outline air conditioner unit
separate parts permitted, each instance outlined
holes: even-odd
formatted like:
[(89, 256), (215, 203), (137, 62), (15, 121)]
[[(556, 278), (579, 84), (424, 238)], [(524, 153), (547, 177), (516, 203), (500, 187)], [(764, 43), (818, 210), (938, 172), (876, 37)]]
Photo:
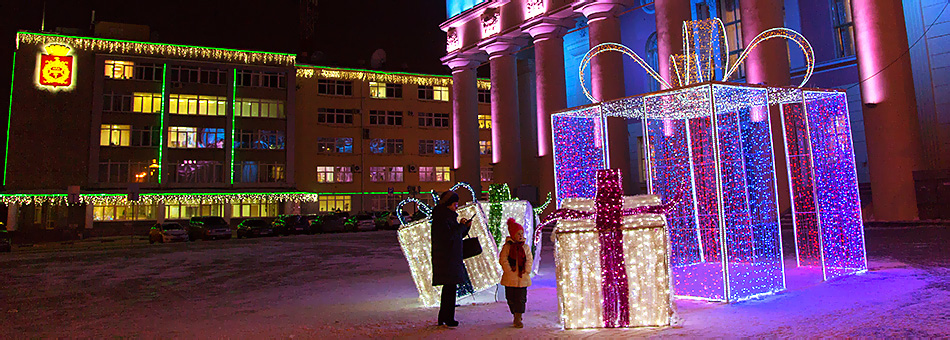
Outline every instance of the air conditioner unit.
[(351, 172), (354, 173), (360, 173), (361, 171), (361, 167), (358, 165), (352, 165), (350, 168)]
[(417, 168), (415, 165), (408, 165), (407, 168), (408, 172), (413, 173), (417, 172), (418, 169)]

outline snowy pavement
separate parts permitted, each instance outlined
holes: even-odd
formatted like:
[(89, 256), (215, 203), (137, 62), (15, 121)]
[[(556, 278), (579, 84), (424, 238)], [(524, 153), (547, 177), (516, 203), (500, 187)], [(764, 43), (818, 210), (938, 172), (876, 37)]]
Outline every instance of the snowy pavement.
[(221, 338), (562, 338), (670, 337), (950, 337), (950, 227), (924, 227), (900, 229), (868, 229), (869, 273), (820, 283), (820, 273), (795, 268), (790, 232), (784, 234), (788, 291), (776, 295), (732, 305), (680, 300), (675, 303), (683, 322), (679, 327), (642, 329), (563, 331), (558, 324), (556, 289), (553, 276), (552, 247), (546, 236), (541, 272), (530, 289), (524, 329), (512, 329), (506, 303), (494, 303), (491, 292), (463, 300), (456, 314), (462, 325), (454, 329), (435, 326), (437, 309), (422, 308), (394, 232), (389, 231), (107, 248), (63, 248), (52, 251), (28, 251), (0, 254), (0, 338), (52, 337)]

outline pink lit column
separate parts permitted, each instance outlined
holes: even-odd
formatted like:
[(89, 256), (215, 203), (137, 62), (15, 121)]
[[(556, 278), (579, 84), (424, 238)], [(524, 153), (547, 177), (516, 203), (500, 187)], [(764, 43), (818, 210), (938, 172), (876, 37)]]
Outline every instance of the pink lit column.
[[(623, 97), (625, 93), (623, 70), (623, 55), (619, 53), (603, 53), (591, 59), (591, 83), (593, 96), (600, 101), (615, 99)], [(606, 2), (592, 2), (578, 6), (577, 10), (581, 12), (588, 18), (589, 32), (589, 43), (591, 47), (608, 42), (621, 43), (621, 35), (620, 22), (618, 15), (623, 6), (618, 3)], [(610, 166), (621, 170), (624, 190), (625, 194), (634, 194), (638, 175), (633, 173), (630, 164), (630, 156), (627, 124), (625, 118), (608, 118), (607, 126), (608, 142), (609, 146), (608, 151)]]
[(551, 122), (551, 114), (566, 107), (566, 91), (564, 67), (563, 40), (562, 36), (567, 28), (557, 22), (541, 19), (537, 23), (533, 23), (527, 30), (534, 39), (537, 107), (537, 131), (539, 166), (539, 202), (543, 200), (548, 193), (554, 193), (555, 185)]
[[(476, 192), (481, 192), (478, 135), (476, 69), (480, 63), (478, 59), (454, 55), (443, 58), (443, 63), (452, 68), (453, 80), (452, 97), (453, 113), (452, 118), (453, 140), (453, 150), (455, 177), (456, 181), (469, 183)], [(459, 193), (464, 197), (469, 195), (463, 191)]]
[(683, 22), (691, 20), (691, 15), (690, 2), (682, 0), (657, 0), (655, 4), (658, 56), (658, 72), (662, 78), (671, 83), (674, 76), (671, 71), (670, 56), (676, 54), (682, 54), (683, 45), (682, 32)]
[(492, 147), (492, 157), (494, 165), (494, 183), (506, 183), (512, 188), (518, 188), (522, 183), (521, 127), (519, 113), (517, 71), (517, 60), (513, 54), (517, 47), (513, 42), (501, 38), (495, 38), (480, 46), (484, 50), (489, 53), (491, 87)]
[[(747, 82), (751, 84), (764, 84), (772, 86), (785, 86), (790, 84), (789, 50), (787, 41), (782, 39), (772, 39), (762, 43), (750, 53), (744, 64)], [(766, 30), (777, 27), (784, 27), (784, 1), (770, 1), (740, 0), (743, 46), (747, 46), (758, 34)], [(784, 133), (782, 129), (781, 113), (778, 105), (774, 105), (769, 108), (772, 134), (775, 168), (776, 186), (780, 211), (784, 211), (790, 208), (790, 197), (786, 155), (783, 140)], [(801, 53), (796, 48), (794, 53)]]
[(855, 33), (862, 97), (864, 105), (863, 111), (871, 184), (874, 218), (882, 221), (914, 220), (918, 218), (915, 189), (912, 172), (922, 168), (922, 145), (920, 139), (916, 102), (909, 55), (902, 55), (908, 47), (904, 17), (901, 2), (892, 0), (851, 0)]

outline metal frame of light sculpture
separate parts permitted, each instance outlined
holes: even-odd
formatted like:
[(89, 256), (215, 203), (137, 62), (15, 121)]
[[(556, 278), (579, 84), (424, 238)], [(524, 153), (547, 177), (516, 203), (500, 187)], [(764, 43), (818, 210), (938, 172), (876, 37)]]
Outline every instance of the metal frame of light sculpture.
[(722, 81), (728, 81), (730, 76), (735, 72), (740, 64), (748, 57), (749, 53), (761, 43), (772, 38), (785, 38), (794, 42), (799, 45), (805, 55), (806, 67), (806, 72), (801, 83), (798, 87), (803, 87), (810, 78), (814, 70), (815, 64), (814, 52), (810, 43), (799, 33), (790, 29), (781, 27), (769, 29), (760, 33), (754, 38), (736, 61), (730, 68), (728, 72), (723, 76)]
[[(602, 138), (607, 117), (637, 118), (644, 121), (650, 192), (664, 196), (666, 202), (684, 200), (693, 204), (679, 204), (669, 215), (672, 259), (677, 295), (710, 300), (739, 301), (784, 289), (784, 267), (781, 260), (781, 235), (778, 227), (777, 194), (773, 148), (769, 115), (769, 105), (781, 104), (785, 142), (804, 144), (806, 153), (793, 149), (787, 169), (792, 179), (789, 183), (795, 203), (796, 248), (800, 266), (820, 264), (826, 279), (866, 271), (866, 255), (846, 102), (843, 92), (836, 90), (800, 89), (808, 80), (814, 68), (813, 50), (805, 38), (790, 29), (778, 28), (760, 33), (724, 76), (728, 78), (753, 48), (769, 38), (781, 37), (796, 41), (806, 55), (806, 74), (799, 88), (781, 88), (710, 81), (678, 88), (571, 109), (552, 115), (557, 202), (559, 206), (565, 198), (594, 197), (590, 190), (594, 170), (609, 168), (606, 139)], [(722, 266), (716, 273), (700, 270), (676, 270), (680, 266), (717, 262)], [(616, 47), (598, 48), (590, 50), (580, 68), (582, 74), (593, 55), (608, 51), (630, 51)], [(688, 66), (676, 75), (690, 82)], [(664, 167), (661, 163), (677, 159), (679, 163)], [(806, 156), (807, 162), (794, 162), (795, 157)], [(693, 288), (714, 286), (713, 292)], [(657, 73), (644, 64), (644, 69), (651, 75)], [(596, 102), (581, 83), (589, 99)], [(677, 228), (690, 231), (680, 235)], [(662, 144), (674, 140), (679, 144)]]
[(579, 76), (582, 89), (586, 97), (595, 103), (600, 102), (590, 93), (585, 84), (585, 71), (592, 58), (601, 53), (612, 51), (620, 52), (628, 56), (638, 63), (642, 67), (655, 79), (663, 86), (670, 87), (670, 84), (651, 68), (641, 57), (624, 45), (617, 43), (608, 42), (597, 45), (589, 50), (580, 63)]
[[(397, 236), (402, 250), (407, 260), (413, 280), (419, 294), (420, 303), (424, 306), (429, 307), (438, 306), (442, 286), (432, 286), (431, 247), (431, 217), (402, 225), (397, 231)], [(459, 216), (471, 216), (472, 226), (468, 236), (478, 238), (483, 250), (482, 254), (463, 260), (472, 286), (472, 291), (463, 292), (460, 297), (496, 286), (501, 280), (502, 269), (498, 261), (498, 250), (485, 224), (487, 217), (478, 202), (472, 202), (458, 209)]]

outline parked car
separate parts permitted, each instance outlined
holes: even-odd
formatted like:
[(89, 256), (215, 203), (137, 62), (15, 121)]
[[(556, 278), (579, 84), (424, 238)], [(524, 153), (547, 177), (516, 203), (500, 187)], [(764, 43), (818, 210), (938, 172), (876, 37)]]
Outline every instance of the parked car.
[(281, 215), (276, 218), (272, 224), (275, 234), (280, 235), (305, 234), (311, 234), (311, 229), (309, 223), (305, 217), (300, 215)]
[[(376, 217), (375, 221), (377, 229), (392, 230), (398, 229), (401, 224), (396, 213), (394, 212), (385, 211), (381, 213)], [(408, 214), (403, 211), (403, 216), (407, 218)]]
[(314, 217), (310, 222), (311, 230), (317, 233), (338, 232), (346, 231), (346, 225), (350, 221), (347, 213), (327, 213)]
[(259, 219), (248, 219), (243, 221), (238, 225), (236, 233), (237, 238), (269, 236), (275, 236), (272, 226), (263, 220)]
[(8, 231), (4, 228), (0, 230), (0, 252), (12, 252), (12, 244), (11, 237)]
[(201, 239), (205, 240), (223, 238), (221, 239), (230, 239), (232, 235), (232, 232), (228, 223), (221, 216), (204, 216), (202, 217), (192, 217), (189, 222), (188, 230), (190, 241)]
[(149, 242), (152, 243), (158, 242), (162, 243), (171, 242), (185, 242), (189, 240), (188, 232), (177, 222), (164, 222), (154, 224), (149, 233)]
[(348, 231), (368, 231), (377, 230), (375, 222), (375, 218), (373, 214), (368, 212), (364, 212), (356, 215), (352, 218), (352, 222), (355, 226), (351, 227)]

